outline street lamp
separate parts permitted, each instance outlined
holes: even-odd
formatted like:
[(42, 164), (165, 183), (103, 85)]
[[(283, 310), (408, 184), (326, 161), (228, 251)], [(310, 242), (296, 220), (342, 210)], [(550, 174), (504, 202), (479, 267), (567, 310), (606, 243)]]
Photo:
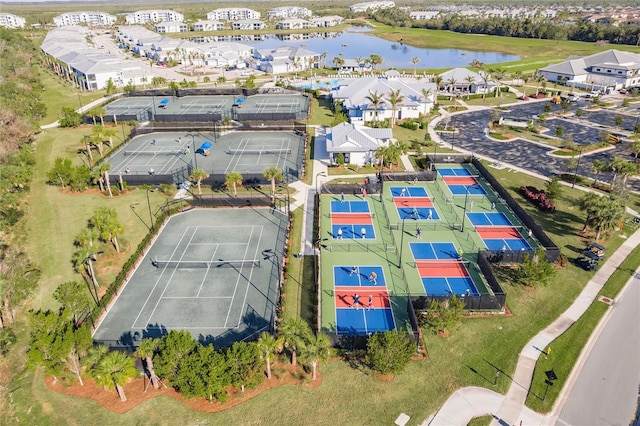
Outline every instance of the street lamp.
[[(401, 241), (399, 255), (398, 264), (398, 268), (402, 267), (401, 266), (401, 262), (403, 250), (403, 245), (405, 230), (405, 220), (407, 219), (407, 215), (402, 218), (402, 220)], [(408, 217), (414, 220), (415, 220), (419, 219), (415, 216), (418, 215), (419, 217), (419, 213), (416, 211), (412, 211), (410, 215)]]
[(474, 187), (479, 187), (477, 186), (479, 185), (475, 184), (466, 187), (465, 199), (464, 204), (461, 227), (460, 231), (463, 232), (464, 230), (464, 226), (467, 208), (467, 203), (469, 194), (469, 190)]
[(185, 136), (190, 136), (192, 139), (192, 144), (194, 156), (194, 164), (195, 168), (198, 168), (197, 163), (197, 157), (195, 143), (195, 135), (190, 133), (189, 133)]
[[(149, 196), (149, 192), (154, 192), (154, 189), (152, 188), (147, 188), (146, 191), (146, 195), (148, 207), (149, 214), (150, 220), (150, 226), (148, 227), (150, 231), (152, 229), (154, 225), (152, 212), (150, 202)], [(156, 189), (158, 189), (157, 186)]]
[(455, 119), (452, 119), (452, 136), (451, 147), (452, 151), (454, 149), (455, 133)]
[(325, 172), (323, 171), (318, 173), (317, 173), (315, 177), (315, 191), (317, 195), (319, 195), (318, 188), (318, 177), (323, 176), (321, 177), (325, 177), (327, 176)]
[(579, 154), (578, 159), (576, 164), (576, 168), (574, 173), (572, 185), (572, 190), (575, 186), (575, 182), (576, 184), (578, 170), (580, 163), (583, 147), (581, 144), (579, 151)]

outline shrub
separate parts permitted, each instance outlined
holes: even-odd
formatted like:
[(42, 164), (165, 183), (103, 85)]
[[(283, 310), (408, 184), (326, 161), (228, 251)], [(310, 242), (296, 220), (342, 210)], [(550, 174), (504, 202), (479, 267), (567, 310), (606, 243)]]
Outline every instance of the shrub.
[(537, 188), (530, 186), (522, 186), (520, 189), (521, 194), (528, 199), (538, 206), (538, 208), (545, 212), (554, 213), (556, 208), (555, 204), (550, 200), (547, 194), (544, 190), (538, 190)]
[(383, 375), (392, 374), (399, 374), (406, 368), (412, 357), (416, 352), (416, 348), (406, 334), (395, 331), (389, 331), (387, 332), (377, 332), (369, 338), (367, 346), (366, 361), (370, 368)]

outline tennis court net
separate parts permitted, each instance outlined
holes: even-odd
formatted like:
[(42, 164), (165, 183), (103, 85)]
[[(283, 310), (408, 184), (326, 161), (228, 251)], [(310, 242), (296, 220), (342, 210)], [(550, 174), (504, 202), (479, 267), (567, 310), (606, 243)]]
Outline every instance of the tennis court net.
[(236, 155), (241, 154), (252, 155), (275, 154), (290, 154), (292, 149), (281, 148), (283, 149), (273, 148), (266, 148), (264, 149), (229, 149), (225, 152), (230, 155)]
[(141, 150), (139, 151), (124, 151), (124, 156), (129, 156), (133, 155), (136, 156), (140, 155), (145, 156), (156, 156), (165, 155), (169, 156), (178, 155), (182, 155), (186, 153), (184, 151), (168, 150), (157, 150), (153, 151), (145, 150)]
[(239, 269), (247, 267), (261, 267), (261, 261), (257, 259), (251, 260), (237, 260), (227, 261), (223, 260), (211, 261), (181, 261), (161, 260), (156, 259), (152, 260), (153, 267), (162, 268), (188, 269), (205, 268), (207, 269), (212, 268), (234, 268)]

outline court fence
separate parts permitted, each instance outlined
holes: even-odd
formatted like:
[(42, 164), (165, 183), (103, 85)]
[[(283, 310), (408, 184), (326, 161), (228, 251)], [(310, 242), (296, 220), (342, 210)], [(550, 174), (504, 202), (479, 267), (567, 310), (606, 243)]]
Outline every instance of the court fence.
[(272, 205), (271, 197), (267, 194), (263, 194), (257, 191), (247, 195), (236, 196), (224, 194), (216, 194), (194, 195), (190, 202), (193, 206), (200, 207), (271, 207)]
[(437, 175), (435, 171), (399, 171), (395, 172), (385, 172), (379, 173), (379, 178), (383, 183), (388, 182), (412, 182), (425, 181), (427, 182), (436, 180)]
[[(560, 249), (548, 236), (540, 225), (520, 206), (506, 189), (496, 180), (482, 163), (477, 159), (473, 157), (472, 163), (479, 173), (485, 179), (504, 201), (507, 206), (511, 209), (524, 226), (531, 230), (534, 237), (538, 240), (545, 251), (545, 256), (548, 261), (552, 263), (556, 262), (560, 256)], [(519, 258), (523, 255), (517, 255), (508, 251), (503, 253), (503, 262), (507, 260), (504, 256), (515, 257)], [(494, 255), (499, 254), (494, 252)]]

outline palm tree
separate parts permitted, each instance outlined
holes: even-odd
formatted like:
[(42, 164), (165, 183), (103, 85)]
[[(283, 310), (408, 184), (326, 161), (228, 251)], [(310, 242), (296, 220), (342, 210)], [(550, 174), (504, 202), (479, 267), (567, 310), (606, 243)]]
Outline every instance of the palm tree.
[(344, 60), (342, 58), (338, 57), (334, 57), (332, 61), (336, 66), (338, 69), (344, 64)]
[(389, 148), (388, 146), (381, 146), (376, 149), (375, 154), (375, 158), (377, 158), (380, 162), (380, 172), (382, 172), (384, 166), (385, 158), (386, 160), (388, 154)]
[(598, 205), (600, 201), (601, 196), (596, 193), (592, 192), (588, 192), (580, 199), (578, 205), (579, 209), (586, 212), (586, 216), (584, 224), (581, 232), (584, 232), (595, 216), (598, 209)]
[(201, 184), (202, 180), (206, 179), (210, 176), (209, 175), (205, 170), (199, 168), (195, 168), (192, 172), (189, 177), (189, 179), (196, 182), (198, 189), (198, 195), (202, 195), (201, 188)]
[(375, 111), (375, 121), (378, 121), (378, 110), (383, 101), (382, 95), (377, 93), (377, 91), (373, 92), (369, 91), (369, 95), (365, 96), (365, 99), (367, 99), (373, 107)]
[(420, 61), (420, 58), (416, 57), (413, 57), (410, 62), (413, 66), (413, 75), (415, 78), (416, 74), (416, 69), (417, 65)]
[(301, 356), (303, 359), (311, 363), (312, 369), (312, 379), (314, 382), (317, 378), (317, 367), (320, 362), (325, 361), (329, 358), (330, 350), (330, 342), (328, 337), (324, 333), (319, 333), (315, 336), (311, 336), (300, 348)]
[(484, 104), (486, 100), (486, 96), (488, 85), (489, 80), (490, 82), (490, 76), (487, 72), (483, 72), (485, 73), (481, 74), (481, 77), (483, 81), (483, 89), (484, 87), (483, 94), (483, 104)]
[(369, 58), (369, 62), (371, 63), (373, 69), (375, 70), (376, 65), (381, 65), (384, 61), (384, 59), (379, 55), (375, 54), (371, 54)]
[(630, 143), (629, 148), (633, 154), (636, 161), (638, 160), (638, 156), (640, 155), (640, 139), (636, 139)]
[[(437, 91), (440, 91), (442, 88), (444, 84), (444, 79), (441, 75), (437, 75), (433, 77), (433, 81), (432, 82), (436, 84)], [(436, 92), (436, 96), (437, 98), (437, 94)]]
[(87, 245), (84, 245), (79, 247), (77, 251), (73, 254), (72, 258), (72, 262), (76, 271), (81, 272), (83, 269), (93, 284), (94, 288), (96, 292), (100, 288), (93, 266), (93, 262), (97, 260), (97, 253), (92, 247)]
[(107, 113), (105, 108), (99, 106), (94, 108), (93, 109), (94, 114), (95, 114), (100, 117), (101, 125), (103, 128), (104, 126), (104, 117)]
[(108, 144), (110, 148), (113, 148), (113, 138), (117, 133), (116, 129), (108, 128), (104, 128), (102, 132), (102, 136), (108, 138)]
[(359, 71), (358, 71), (360, 75), (362, 72), (362, 66), (364, 58), (359, 56), (355, 58), (354, 59), (358, 65)]
[(237, 187), (238, 185), (242, 185), (243, 179), (242, 175), (238, 172), (229, 172), (225, 177), (225, 184), (228, 188), (229, 186), (233, 187), (234, 195), (237, 195)]
[(273, 361), (274, 355), (282, 350), (282, 344), (283, 344), (281, 339), (276, 339), (274, 336), (267, 332), (263, 332), (259, 339), (258, 338), (257, 344), (262, 354), (262, 356), (266, 363), (267, 378), (271, 380), (271, 362)]
[(74, 245), (80, 247), (84, 246), (93, 247), (93, 241), (99, 237), (98, 233), (96, 229), (92, 227), (87, 227), (82, 229), (76, 237), (74, 241)]
[(391, 124), (392, 130), (395, 126), (395, 122), (397, 114), (397, 109), (398, 105), (402, 103), (404, 99), (399, 88), (397, 90), (389, 92), (389, 104), (391, 105), (392, 113)]
[(92, 135), (84, 135), (81, 140), (82, 145), (83, 145), (91, 164), (93, 160), (91, 144), (92, 144)]
[(501, 91), (502, 81), (506, 75), (505, 71), (501, 69), (497, 69), (492, 72), (493, 78), (497, 81), (500, 100), (502, 97), (502, 89)]
[(633, 175), (638, 173), (637, 165), (633, 162), (625, 160), (619, 157), (614, 157), (609, 161), (608, 166), (608, 171), (612, 172), (614, 175), (610, 186), (610, 190), (613, 190), (615, 184), (618, 180), (619, 175), (623, 177), (619, 185), (620, 188), (624, 188), (626, 184), (629, 175)]
[(592, 164), (591, 165), (591, 170), (595, 175), (596, 176), (594, 179), (593, 186), (595, 187), (597, 186), (598, 176), (606, 171), (608, 166), (606, 162), (602, 160), (594, 160)]
[(276, 202), (275, 201), (275, 188), (276, 180), (283, 180), (283, 175), (282, 170), (275, 167), (270, 167), (264, 170), (263, 175), (265, 178), (270, 180), (271, 184), (271, 195), (272, 203)]
[(99, 174), (104, 177), (102, 179), (105, 185), (110, 197), (114, 197), (113, 196), (110, 185), (109, 172), (111, 168), (111, 167), (110, 163), (104, 162), (102, 163), (101, 163), (98, 169)]
[(544, 75), (540, 74), (539, 73), (536, 77), (536, 82), (538, 83), (536, 86), (536, 95), (540, 94), (539, 93), (539, 85), (542, 85), (544, 89), (545, 86), (546, 88), (546, 78)]
[(451, 78), (446, 81), (450, 93), (453, 93), (458, 82), (454, 77), (451, 77)]
[(154, 389), (159, 389), (159, 379), (156, 374), (154, 369), (153, 362), (153, 355), (157, 349), (158, 343), (156, 339), (150, 338), (144, 338), (140, 343), (134, 354), (138, 357), (145, 363), (149, 376), (151, 382)]
[(106, 241), (111, 241), (115, 249), (119, 254), (119, 247), (117, 237), (125, 231), (122, 223), (118, 220), (117, 211), (113, 208), (97, 207), (93, 217), (90, 220), (91, 225), (99, 230), (101, 238)]
[(467, 75), (465, 78), (465, 82), (468, 84), (467, 88), (468, 96), (467, 98), (469, 101), (471, 88), (472, 85), (475, 81), (475, 76), (471, 75)]
[(110, 390), (115, 388), (122, 402), (126, 402), (126, 396), (124, 392), (123, 385), (133, 378), (138, 376), (140, 372), (136, 369), (134, 359), (123, 352), (117, 351), (111, 351), (106, 354), (97, 364), (95, 368), (91, 373), (96, 378), (96, 383)]
[(280, 328), (279, 335), (283, 341), (284, 347), (288, 348), (291, 353), (291, 362), (293, 366), (297, 365), (297, 350), (304, 342), (307, 339), (311, 336), (311, 331), (309, 325), (303, 320), (299, 318), (287, 317), (282, 323)]

